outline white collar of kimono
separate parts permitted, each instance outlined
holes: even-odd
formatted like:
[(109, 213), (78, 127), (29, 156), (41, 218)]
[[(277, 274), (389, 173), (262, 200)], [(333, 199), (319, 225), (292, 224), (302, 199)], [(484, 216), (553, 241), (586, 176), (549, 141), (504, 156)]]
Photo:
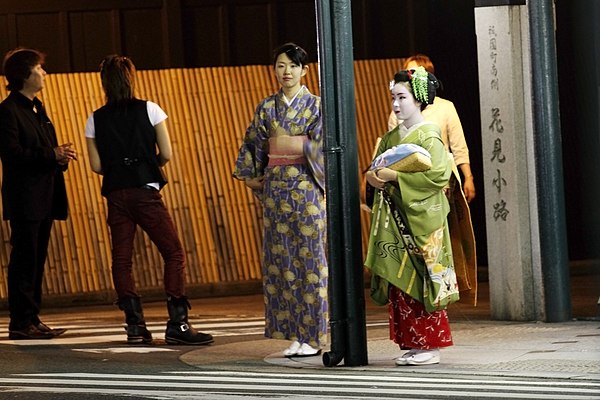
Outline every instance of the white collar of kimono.
[(284, 100), (289, 107), (298, 95), (305, 87), (303, 84), (300, 88), (291, 99), (288, 100), (284, 93), (282, 93)]

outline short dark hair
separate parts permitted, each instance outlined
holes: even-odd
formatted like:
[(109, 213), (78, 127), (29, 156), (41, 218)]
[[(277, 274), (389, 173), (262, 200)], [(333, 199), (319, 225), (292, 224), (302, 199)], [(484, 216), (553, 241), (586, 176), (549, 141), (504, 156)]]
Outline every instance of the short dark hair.
[(44, 64), (45, 58), (45, 54), (37, 50), (25, 48), (17, 48), (6, 53), (3, 63), (3, 72), (9, 84), (5, 87), (10, 91), (19, 91), (23, 89), (25, 80), (29, 77), (33, 68), (40, 64)]
[(100, 73), (102, 85), (109, 104), (120, 104), (125, 103), (134, 98), (134, 93), (136, 69), (132, 60), (125, 56), (113, 54), (108, 56), (103, 59), (100, 65)]
[(275, 65), (277, 61), (278, 55), (285, 53), (290, 59), (294, 63), (299, 66), (306, 66), (308, 56), (306, 51), (303, 48), (292, 42), (288, 42), (275, 49), (273, 53), (273, 65)]

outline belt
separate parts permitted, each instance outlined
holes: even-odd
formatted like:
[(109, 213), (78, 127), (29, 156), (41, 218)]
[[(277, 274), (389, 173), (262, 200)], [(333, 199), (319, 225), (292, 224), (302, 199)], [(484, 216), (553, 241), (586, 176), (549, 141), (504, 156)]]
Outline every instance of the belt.
[(140, 189), (150, 190), (155, 191), (157, 191), (156, 187), (153, 186), (148, 184), (146, 184), (142, 186), (141, 185)]
[(286, 157), (278, 158), (270, 157), (269, 159), (268, 166), (270, 167), (275, 166), (286, 165), (303, 164), (307, 164), (307, 159), (303, 156), (298, 156), (300, 157), (292, 158), (284, 158)]
[(122, 159), (123, 164), (127, 166), (130, 166), (139, 162), (141, 160), (137, 158), (130, 158), (126, 157)]

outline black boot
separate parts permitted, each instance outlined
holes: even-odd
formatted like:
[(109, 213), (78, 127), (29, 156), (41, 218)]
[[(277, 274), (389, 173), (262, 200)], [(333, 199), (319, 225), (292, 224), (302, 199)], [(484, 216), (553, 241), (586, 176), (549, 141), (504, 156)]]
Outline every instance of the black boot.
[(188, 309), (192, 309), (186, 297), (177, 298), (169, 297), (167, 301), (167, 305), (169, 317), (165, 334), (165, 339), (166, 343), (171, 344), (198, 345), (205, 345), (213, 342), (212, 335), (200, 332), (188, 324)]
[(126, 332), (127, 330), (127, 344), (148, 344), (152, 342), (152, 336), (150, 331), (146, 327), (142, 308), (141, 299), (138, 297), (128, 297), (116, 302), (120, 309), (124, 311), (127, 325)]

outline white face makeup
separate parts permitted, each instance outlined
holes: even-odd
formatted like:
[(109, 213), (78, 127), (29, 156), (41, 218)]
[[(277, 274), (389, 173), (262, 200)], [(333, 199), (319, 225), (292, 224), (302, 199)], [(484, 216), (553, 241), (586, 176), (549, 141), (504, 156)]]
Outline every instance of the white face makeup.
[(391, 90), (392, 104), (392, 109), (398, 119), (410, 123), (416, 115), (420, 115), (420, 107), (421, 103), (416, 101), (412, 93), (408, 87), (408, 83), (401, 82), (394, 85)]

